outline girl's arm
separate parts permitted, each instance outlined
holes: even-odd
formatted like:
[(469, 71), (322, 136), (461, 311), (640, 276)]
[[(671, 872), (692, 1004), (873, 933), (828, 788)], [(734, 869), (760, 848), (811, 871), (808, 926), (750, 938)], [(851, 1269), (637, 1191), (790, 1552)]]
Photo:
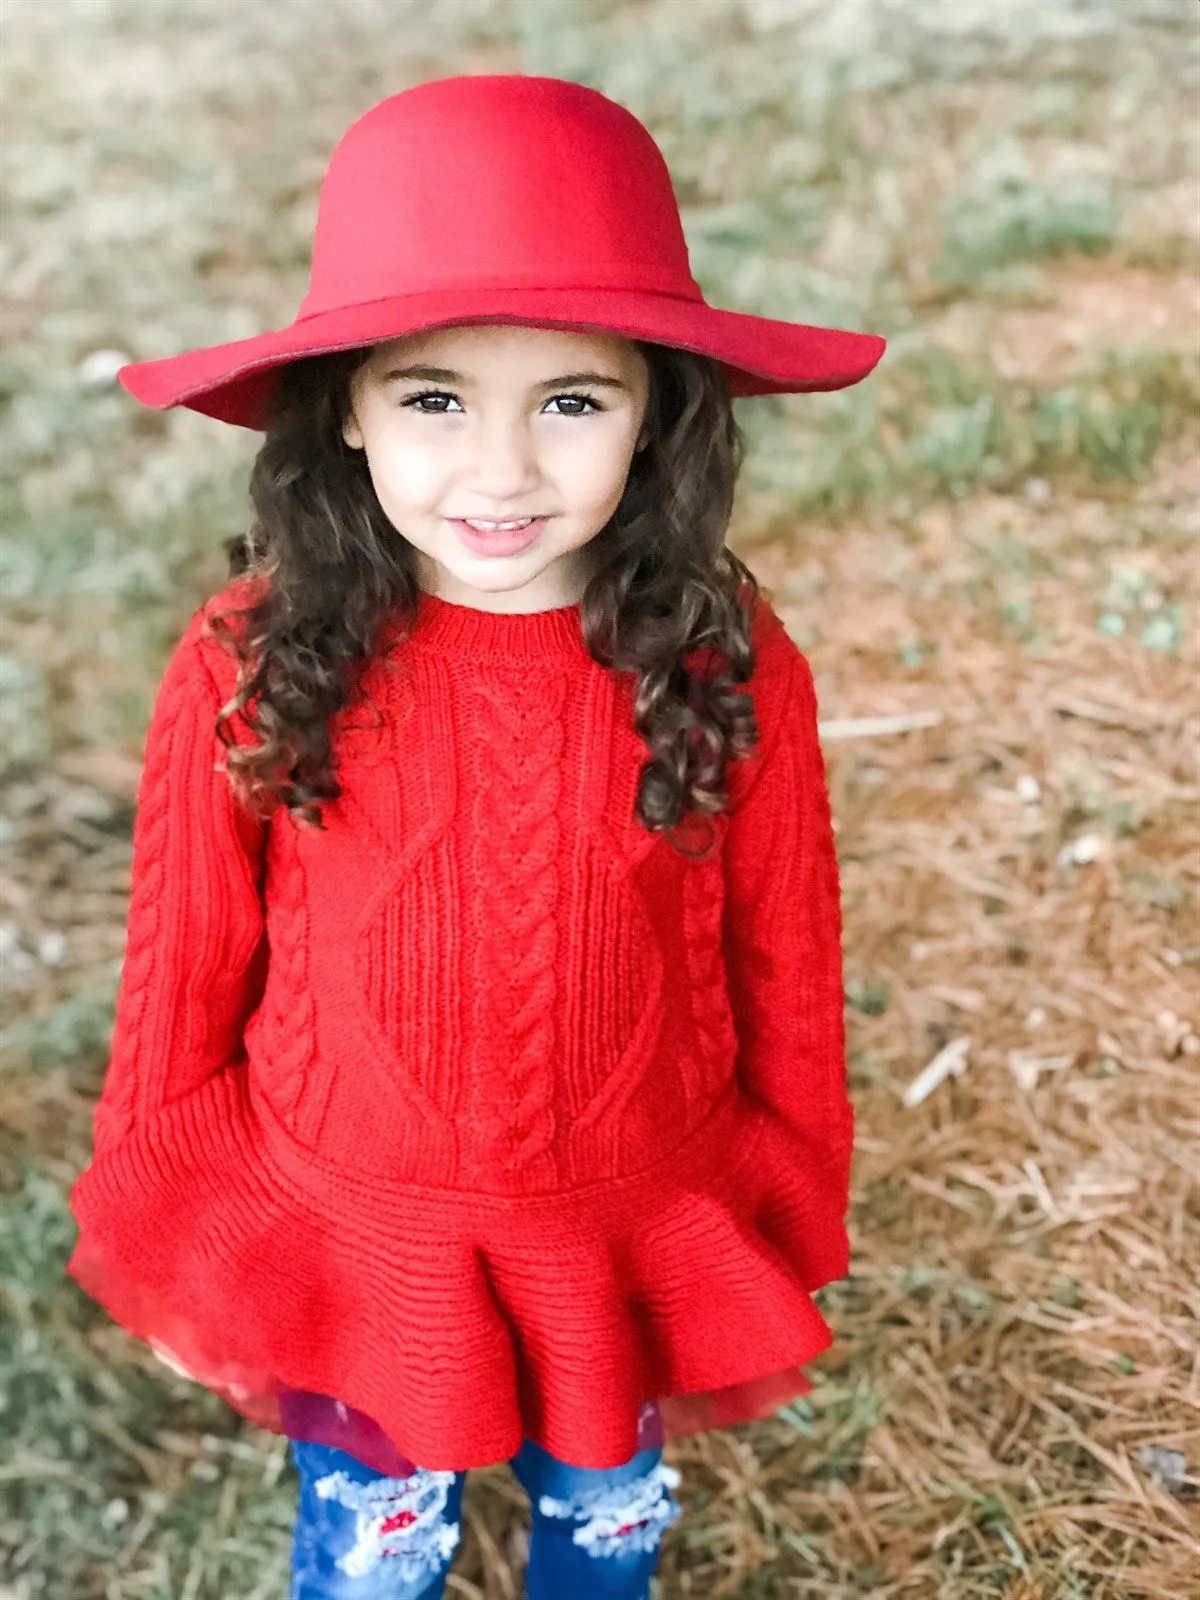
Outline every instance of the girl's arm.
[[(222, 767), (224, 748), (215, 732), (216, 713), (233, 692), (234, 661), (208, 636), (203, 610), (194, 616), (164, 674), (150, 721), (133, 838), (133, 863), (126, 946), (109, 1067), (93, 1125), (97, 1156), (170, 1103), (190, 1093), (239, 1058), (244, 1024), (261, 996), (267, 956), (260, 888), (266, 828), (233, 794)], [(217, 673), (229, 678), (223, 691)]]
[(738, 1071), (743, 1088), (774, 1111), (809, 1146), (815, 1174), (822, 1175), (843, 1216), (848, 1200), (853, 1114), (846, 1086), (840, 885), (823, 759), (818, 739), (816, 698), (810, 666), (780, 624), (772, 647), (779, 653), (779, 672), (755, 694), (761, 755), (733, 809), (726, 844), (725, 955), (739, 1048)]

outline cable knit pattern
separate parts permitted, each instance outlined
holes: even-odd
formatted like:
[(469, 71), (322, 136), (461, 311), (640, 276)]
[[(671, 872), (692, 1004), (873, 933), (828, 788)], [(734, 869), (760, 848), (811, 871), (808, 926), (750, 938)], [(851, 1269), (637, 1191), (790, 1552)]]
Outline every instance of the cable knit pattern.
[(96, 1119), (97, 1150), (118, 1139), (165, 1103), (187, 1093), (240, 1054), (243, 1023), (262, 992), (266, 954), (257, 884), (263, 853), (263, 829), (234, 803), (223, 769), (225, 752), (214, 735), (216, 711), (228, 696), (216, 682), (210, 657), (217, 647), (202, 643), (202, 619), (194, 617), (162, 681), (149, 730), (135, 826), (133, 874), (125, 958), (109, 1070)]
[[(314, 997), (308, 979), (310, 928), (304, 864), (296, 848), (295, 827), (286, 813), (281, 813), (271, 833), (270, 878), (279, 888), (266, 905), (266, 927), (269, 949), (269, 967), (262, 1003), (248, 1023), (245, 1036), (248, 1049), (253, 1052), (262, 1036), (270, 1040), (273, 1059), (272, 1097), (282, 1120), (309, 1143), (320, 1130), (308, 1128), (308, 1119), (300, 1120), (301, 1103), (313, 1086), (309, 1071), (316, 1050)], [(321, 1107), (309, 1105), (303, 1109), (319, 1119)]]
[[(728, 769), (729, 804), (708, 854), (692, 859), (628, 814), (648, 751), (630, 728), (630, 683), (590, 658), (577, 607), (505, 616), (422, 596), (412, 631), (387, 627), (367, 676), (375, 708), (355, 708), (334, 722), (341, 797), (325, 806), (322, 831), (257, 820), (232, 796), (213, 722), (234, 691), (237, 665), (208, 634), (207, 607), (193, 618), (163, 680), (151, 722), (136, 827), (127, 955), (93, 1158), (71, 1196), (81, 1233), (68, 1270), (119, 1319), (264, 1426), (282, 1428), (281, 1395), (335, 1396), (402, 1456), (439, 1471), (503, 1461), (528, 1437), (577, 1466), (614, 1467), (634, 1453), (640, 1412), (656, 1400), (668, 1434), (759, 1416), (807, 1388), (802, 1368), (830, 1339), (811, 1292), (847, 1270), (845, 1210), (852, 1125), (845, 1088), (837, 869), (808, 666), (765, 601), (754, 616), (759, 751)], [(213, 603), (237, 603), (238, 583)]]
[(167, 777), (171, 767), (176, 731), (186, 714), (186, 704), (180, 697), (168, 697), (156, 721), (141, 779), (133, 845), (141, 867), (132, 887), (122, 972), (119, 1023), (131, 1044), (123, 1074), (109, 1073), (96, 1115), (95, 1137), (97, 1148), (129, 1130), (141, 1082), (139, 1069), (143, 1051), (154, 1049), (154, 1038), (148, 1035), (147, 1020), (160, 933), (160, 918), (166, 909), (165, 894), (169, 811)]
[[(823, 761), (816, 734), (817, 712), (812, 675), (798, 650), (791, 657), (786, 687), (793, 716), (768, 732), (771, 749), (758, 778), (752, 807), (731, 836), (729, 876), (738, 887), (726, 917), (726, 949), (733, 1003), (742, 1020), (745, 1084), (756, 1096), (779, 1112), (810, 1147), (810, 1160), (825, 1166), (842, 1210), (848, 1201), (849, 1160), (853, 1133), (851, 1106), (845, 1087), (843, 1009), (833, 1001), (842, 995), (841, 923), (838, 872)], [(802, 1086), (796, 1082), (796, 1059), (806, 1063)]]
[[(474, 1081), (479, 1091), (471, 1126), (479, 1167), (499, 1162), (509, 1176), (523, 1170), (538, 1187), (552, 1187), (558, 1175), (554, 1156), (555, 1108), (556, 961), (558, 936), (560, 824), (559, 820), (565, 679), (554, 675), (531, 683), (506, 673), (472, 683), (469, 722), (477, 734), (472, 746), (477, 775), (469, 861), (479, 893), (480, 919), (474, 930), (475, 972), (473, 1021)], [(500, 1071), (487, 1070), (499, 1036)]]
[(685, 877), (683, 909), (693, 1017), (705, 1059), (717, 1073), (737, 1046), (728, 998), (722, 944), (723, 878), (724, 865), (720, 854), (724, 833), (724, 819), (718, 819), (718, 841), (714, 848), (715, 860), (698, 862)]

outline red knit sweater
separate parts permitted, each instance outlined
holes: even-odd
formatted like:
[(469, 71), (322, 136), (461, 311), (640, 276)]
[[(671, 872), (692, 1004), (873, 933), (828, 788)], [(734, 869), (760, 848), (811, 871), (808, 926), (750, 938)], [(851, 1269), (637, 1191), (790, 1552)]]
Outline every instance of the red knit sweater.
[(237, 663), (208, 633), (206, 612), (246, 597), (236, 583), (195, 615), (167, 670), (154, 708), (138, 805), (127, 948), (108, 1075), (95, 1117), (95, 1157), (72, 1192), (81, 1234), (68, 1270), (130, 1330), (174, 1355), (253, 1419), (276, 1428), (281, 1389), (330, 1395), (370, 1417), (410, 1460), (455, 1471), (508, 1459), (526, 1436), (578, 1466), (614, 1466), (633, 1454), (640, 1405), (659, 1400), (669, 1433), (763, 1414), (807, 1387), (800, 1367), (830, 1342), (809, 1292), (844, 1274), (851, 1112), (845, 1088), (838, 879), (809, 666), (764, 599), (753, 618), (758, 753), (728, 765), (729, 810), (716, 819), (708, 854), (689, 859), (633, 815), (638, 776), (649, 752), (632, 727), (632, 681), (590, 658), (577, 608), (495, 615), (422, 595), (411, 639), (393, 626), (364, 677), (379, 714), (360, 704), (334, 719), (341, 798), (324, 806), (325, 831), (298, 829), (284, 810), (262, 823), (231, 793), (213, 720), (233, 692)]

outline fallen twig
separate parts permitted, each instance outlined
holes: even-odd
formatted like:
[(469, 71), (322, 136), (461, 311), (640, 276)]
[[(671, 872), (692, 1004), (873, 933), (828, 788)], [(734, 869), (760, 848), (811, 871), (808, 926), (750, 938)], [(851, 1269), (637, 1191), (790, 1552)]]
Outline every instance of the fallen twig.
[(941, 711), (929, 711), (884, 716), (828, 720), (819, 724), (819, 736), (824, 739), (840, 739), (856, 737), (871, 737), (918, 730), (938, 725), (944, 719)]
[(960, 1036), (944, 1046), (909, 1085), (903, 1096), (904, 1104), (911, 1108), (919, 1104), (933, 1092), (947, 1076), (961, 1074), (966, 1068), (969, 1049), (972, 1041), (969, 1036)]

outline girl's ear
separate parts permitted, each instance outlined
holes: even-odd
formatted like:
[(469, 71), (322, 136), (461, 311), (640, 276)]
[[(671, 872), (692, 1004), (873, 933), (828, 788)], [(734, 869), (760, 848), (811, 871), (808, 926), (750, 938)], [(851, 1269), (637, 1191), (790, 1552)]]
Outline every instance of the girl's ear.
[(355, 417), (351, 414), (344, 423), (342, 431), (344, 441), (348, 447), (354, 450), (358, 450), (364, 448), (361, 430)]

